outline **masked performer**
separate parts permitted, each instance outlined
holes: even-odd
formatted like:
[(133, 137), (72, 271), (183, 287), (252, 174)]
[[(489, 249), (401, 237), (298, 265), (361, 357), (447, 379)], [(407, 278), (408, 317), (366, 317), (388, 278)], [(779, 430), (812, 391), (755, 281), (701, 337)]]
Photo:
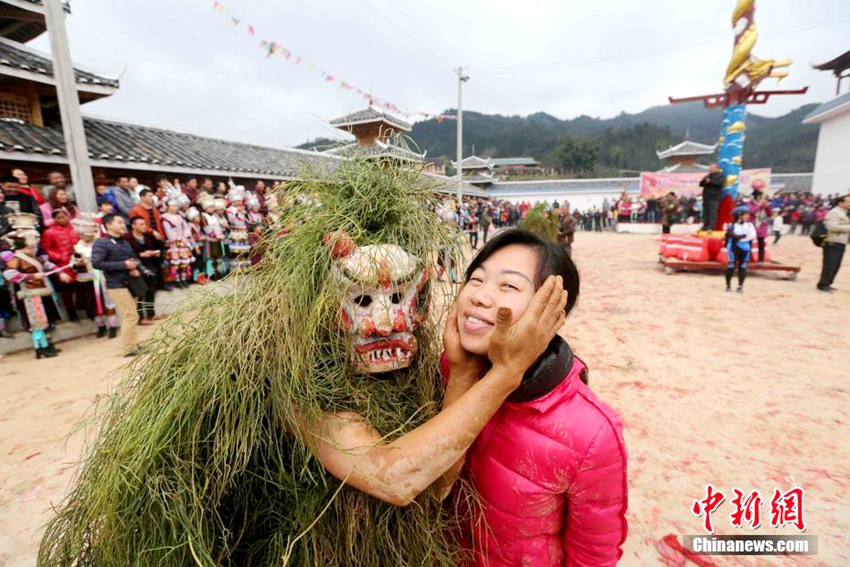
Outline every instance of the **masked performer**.
[(48, 334), (52, 326), (61, 319), (48, 278), (49, 273), (56, 267), (44, 256), (37, 256), (39, 242), (35, 215), (24, 213), (16, 213), (8, 216), (13, 230), (4, 237), (11, 242), (14, 253), (6, 252), (4, 278), (13, 284), (23, 328), (31, 333), (37, 358), (56, 356), (59, 351), (53, 345)]
[(373, 161), (341, 162), (330, 175), (309, 171), (287, 189), (302, 196), (269, 233), (276, 236), (284, 225), (295, 227), (283, 237), (270, 239), (265, 258), (227, 295), (206, 292), (162, 325), (112, 400), (97, 442), (82, 464), (71, 492), (47, 528), (40, 552), (41, 565), (264, 565), (335, 566), (456, 565), (462, 560), (448, 529), (452, 517), (435, 482), (454, 465), (550, 341), (562, 322), (565, 300), (551, 283), (541, 288), (528, 312), (514, 326), (499, 324), (490, 343), (491, 369), (458, 399), (440, 411), (439, 348), (435, 318), (428, 316), (431, 264), (453, 241), (424, 203), (427, 192), (417, 171), (399, 170)]

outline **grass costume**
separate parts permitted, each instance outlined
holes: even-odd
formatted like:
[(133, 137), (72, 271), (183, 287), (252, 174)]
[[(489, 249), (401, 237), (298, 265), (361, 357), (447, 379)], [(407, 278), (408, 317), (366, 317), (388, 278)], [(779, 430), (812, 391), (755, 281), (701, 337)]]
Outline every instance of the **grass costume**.
[[(448, 232), (424, 205), (429, 193), (418, 173), (373, 161), (355, 160), (339, 163), (333, 172), (310, 170), (285, 188), (290, 207), (282, 211), (262, 261), (248, 274), (234, 273), (232, 293), (204, 292), (162, 325), (103, 410), (98, 440), (88, 449), (69, 494), (46, 529), (39, 556), (40, 565), (358, 565), (457, 565), (456, 546), (449, 538), (450, 513), (431, 488), (406, 507), (392, 506), (350, 487), (328, 474), (314, 455), (316, 440), (299, 428), (299, 423), (336, 411), (356, 411), (387, 438), (396, 438), (433, 417), (440, 410), (439, 337), (435, 314), (420, 321), (414, 333), (418, 353), (401, 365), (391, 361), (409, 358), (399, 347), (355, 352), (342, 312), (351, 297), (353, 279), (365, 287), (421, 273), (446, 249), (455, 246)], [(362, 251), (388, 245), (396, 256), (421, 263), (421, 269), (395, 270), (394, 266), (340, 272), (351, 241)], [(416, 279), (416, 294), (404, 296), (426, 309), (430, 282)], [(364, 360), (385, 364), (380, 374), (357, 373)]]

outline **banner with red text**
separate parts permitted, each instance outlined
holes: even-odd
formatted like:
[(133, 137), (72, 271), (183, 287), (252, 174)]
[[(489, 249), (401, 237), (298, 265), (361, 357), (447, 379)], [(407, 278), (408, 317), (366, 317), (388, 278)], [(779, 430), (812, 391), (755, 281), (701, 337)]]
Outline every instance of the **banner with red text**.
[[(699, 185), (700, 180), (707, 175), (707, 172), (683, 173), (641, 172), (640, 191), (640, 196), (648, 199), (661, 197), (672, 191), (678, 196), (695, 196), (701, 194), (702, 189)], [(758, 168), (758, 169), (741, 170), (741, 178), (739, 182), (739, 193), (743, 195), (751, 194), (754, 189), (764, 190), (770, 187), (771, 168)]]

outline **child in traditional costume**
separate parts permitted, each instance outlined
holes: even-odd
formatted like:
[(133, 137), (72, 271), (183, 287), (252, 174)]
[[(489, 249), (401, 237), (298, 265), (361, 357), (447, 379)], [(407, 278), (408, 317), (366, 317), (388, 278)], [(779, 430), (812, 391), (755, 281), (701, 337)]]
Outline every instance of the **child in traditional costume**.
[(248, 220), (249, 230), (253, 231), (255, 226), (263, 223), (264, 217), (261, 211), (261, 205), (259, 199), (254, 196), (249, 196), (246, 201), (246, 206), (248, 210)]
[(199, 204), (203, 210), (200, 217), (201, 221), (201, 228), (205, 250), (206, 264), (195, 268), (204, 269), (208, 279), (224, 276), (226, 274), (224, 253), (226, 234), (219, 218), (215, 213), (215, 200), (212, 196), (199, 199)]
[[(535, 360), (556, 333), (558, 299), (541, 294), (521, 321), (535, 332), (529, 337), (499, 323), (500, 358), (478, 383), (440, 412), (438, 318), (428, 316), (432, 266), (438, 253), (454, 245), (454, 240), (423, 204), (429, 192), (417, 171), (360, 159), (340, 163), (331, 174), (307, 170), (288, 190), (302, 197), (269, 232), (265, 257), (229, 294), (205, 293), (158, 329), (113, 398), (96, 443), (80, 467), (72, 490), (46, 529), (39, 556), (40, 565), (285, 565), (312, 566), (356, 565), (365, 567), (458, 565), (463, 559), (452, 536), (454, 508), (444, 505), (438, 479), (458, 462), (509, 389), (502, 380), (526, 369), (502, 366), (505, 355), (525, 348)], [(283, 227), (294, 228), (277, 239)]]
[(166, 199), (166, 212), (162, 214), (163, 227), (165, 231), (166, 247), (165, 261), (168, 266), (170, 281), (179, 287), (187, 287), (191, 280), (193, 256), (190, 244), (192, 232), (189, 224), (180, 212), (182, 201), (181, 197)]
[(51, 328), (61, 319), (48, 277), (56, 266), (50, 262), (46, 256), (37, 256), (39, 241), (35, 215), (26, 213), (17, 213), (9, 216), (13, 231), (4, 237), (12, 244), (13, 252), (6, 252), (3, 277), (13, 285), (23, 329), (31, 333), (37, 359), (55, 357), (59, 351), (53, 345), (48, 334)]
[(240, 190), (242, 186), (237, 186), (229, 195), (232, 204), (227, 210), (227, 215), (229, 227), (229, 237), (230, 249), (232, 256), (232, 268), (235, 270), (246, 269), (250, 267), (250, 261), (249, 257), (250, 247), (248, 240), (249, 217), (245, 207), (245, 195), (244, 190)]
[(191, 244), (193, 255), (193, 263), (195, 267), (193, 271), (193, 281), (201, 285), (206, 285), (208, 276), (205, 270), (209, 263), (208, 256), (208, 248), (203, 230), (201, 218), (201, 214), (198, 209), (193, 207), (188, 210), (186, 214), (186, 218), (189, 224), (191, 232)]

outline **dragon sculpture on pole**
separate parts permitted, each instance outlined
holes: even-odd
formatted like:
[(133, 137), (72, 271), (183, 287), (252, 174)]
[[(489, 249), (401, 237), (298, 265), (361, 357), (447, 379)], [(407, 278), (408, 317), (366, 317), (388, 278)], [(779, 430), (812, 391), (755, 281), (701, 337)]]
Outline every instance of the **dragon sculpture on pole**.
[(771, 95), (792, 94), (804, 94), (808, 89), (763, 91), (756, 90), (761, 81), (767, 78), (781, 79), (789, 75), (785, 69), (791, 64), (790, 60), (777, 61), (770, 59), (759, 59), (751, 54), (758, 38), (754, 16), (755, 10), (755, 0), (738, 0), (732, 14), (732, 23), (735, 34), (733, 52), (723, 81), (726, 90), (722, 93), (675, 99), (670, 97), (670, 103), (702, 101), (706, 108), (724, 107), (724, 111), (720, 137), (718, 141), (719, 153), (718, 162), (726, 178), (717, 218), (717, 224), (712, 228), (719, 230), (730, 221), (738, 193), (738, 185), (742, 163), (746, 124), (746, 104), (765, 104)]

